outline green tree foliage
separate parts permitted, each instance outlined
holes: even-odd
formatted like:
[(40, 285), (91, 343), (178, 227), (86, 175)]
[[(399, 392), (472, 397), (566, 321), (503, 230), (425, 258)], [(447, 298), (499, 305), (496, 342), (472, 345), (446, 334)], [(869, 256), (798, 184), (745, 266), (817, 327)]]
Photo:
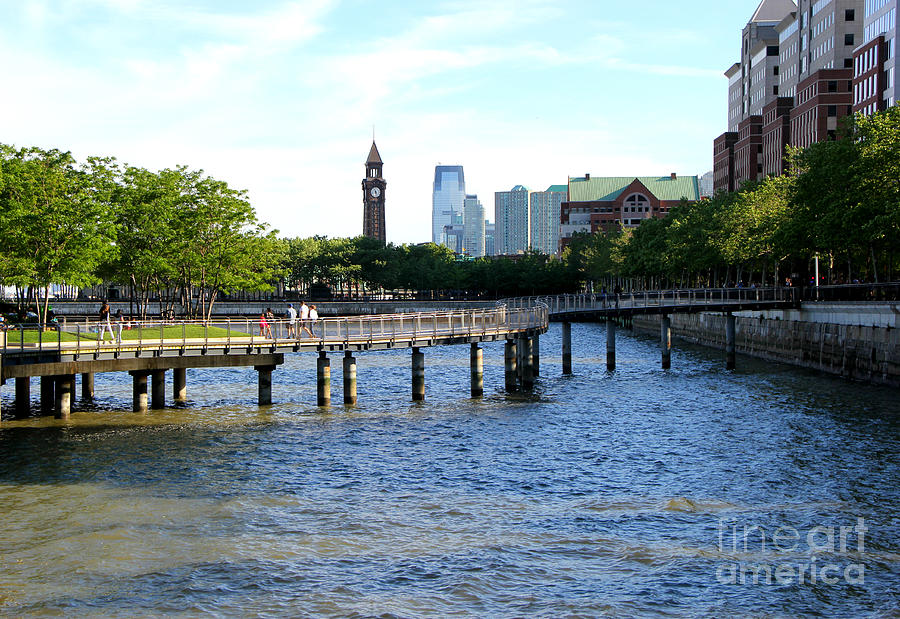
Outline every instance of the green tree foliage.
[(7, 282), (43, 291), (42, 321), (46, 321), (49, 305), (50, 288), (52, 284), (90, 285), (99, 281), (98, 273), (101, 263), (115, 252), (116, 227), (113, 221), (111, 204), (112, 176), (110, 171), (111, 161), (93, 158), (80, 166), (67, 151), (4, 147), (0, 151), (0, 234), (4, 240), (3, 277)]

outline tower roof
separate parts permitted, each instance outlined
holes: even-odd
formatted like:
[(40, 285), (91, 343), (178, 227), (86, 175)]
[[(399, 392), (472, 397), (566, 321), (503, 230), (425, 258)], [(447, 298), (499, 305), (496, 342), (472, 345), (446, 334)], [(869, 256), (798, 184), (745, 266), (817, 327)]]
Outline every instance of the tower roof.
[(381, 158), (374, 140), (368, 156), (366, 163), (369, 164), (384, 164)]
[(753, 22), (779, 22), (790, 13), (797, 10), (797, 5), (791, 0), (762, 0), (759, 5), (750, 21)]

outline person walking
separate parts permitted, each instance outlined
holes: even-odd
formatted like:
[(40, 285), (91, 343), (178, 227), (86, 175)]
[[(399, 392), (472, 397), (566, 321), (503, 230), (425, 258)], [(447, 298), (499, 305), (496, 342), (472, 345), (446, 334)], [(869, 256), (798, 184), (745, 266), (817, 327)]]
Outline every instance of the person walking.
[(302, 332), (306, 331), (309, 336), (313, 338), (313, 334), (309, 327), (310, 308), (306, 305), (305, 301), (301, 301), (300, 312), (300, 328), (298, 332), (298, 339), (302, 338)]
[(110, 307), (107, 301), (104, 300), (99, 311), (99, 331), (98, 338), (101, 343), (105, 341), (105, 335), (107, 330), (108, 330), (111, 340), (114, 338), (112, 327), (110, 320)]
[(311, 337), (316, 337), (314, 333), (315, 329), (317, 323), (319, 318), (317, 310), (315, 305), (310, 305), (309, 314), (309, 322), (311, 326), (309, 331)]
[(116, 343), (120, 345), (122, 344), (122, 330), (125, 325), (126, 319), (121, 309), (118, 309), (115, 315), (116, 329)]
[(259, 335), (262, 337), (267, 337), (271, 340), (272, 335), (270, 326), (266, 318), (266, 312), (261, 312), (259, 320)]
[(269, 337), (274, 339), (272, 326), (276, 327), (275, 328), (275, 332), (277, 332), (277, 327), (278, 327), (274, 312), (272, 311), (271, 307), (267, 307), (265, 313), (267, 322), (269, 326)]
[(287, 336), (290, 338), (296, 338), (298, 334), (296, 333), (295, 328), (296, 323), (298, 314), (297, 311), (292, 304), (288, 303), (287, 316), (288, 320), (287, 325)]

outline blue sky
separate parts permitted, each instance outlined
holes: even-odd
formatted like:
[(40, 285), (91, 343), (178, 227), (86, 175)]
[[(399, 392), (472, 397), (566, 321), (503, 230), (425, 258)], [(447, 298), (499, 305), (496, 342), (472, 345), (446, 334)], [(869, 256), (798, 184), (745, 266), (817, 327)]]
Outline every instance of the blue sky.
[(535, 190), (566, 182), (568, 175), (702, 174), (712, 168), (712, 140), (726, 127), (726, 68), (739, 59), (740, 33), (759, 0), (609, 2), (600, 0), (456, 0), (425, 2), (354, 0), (185, 1), (149, 0), (0, 0), (0, 143), (70, 149), (76, 157), (111, 155), (123, 162), (152, 169), (185, 164), (247, 190), (260, 218), (288, 236), (354, 236), (362, 232), (362, 177), (374, 127), (387, 181), (386, 227), (389, 242), (421, 242), (430, 238), (431, 183), (435, 164), (464, 164), (468, 193), (477, 193), (492, 220), (494, 193), (521, 183)]

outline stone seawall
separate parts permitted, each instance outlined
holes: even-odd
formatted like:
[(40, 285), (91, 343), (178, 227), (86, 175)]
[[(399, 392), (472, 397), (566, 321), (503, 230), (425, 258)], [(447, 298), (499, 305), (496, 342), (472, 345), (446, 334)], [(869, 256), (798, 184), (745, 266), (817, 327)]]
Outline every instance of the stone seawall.
[[(839, 304), (818, 303), (806, 305), (800, 310), (736, 313), (736, 352), (817, 370), (848, 378), (889, 385), (900, 386), (900, 330), (897, 325), (900, 308), (899, 303), (863, 304), (843, 303)], [(671, 316), (672, 337), (725, 350), (725, 315), (703, 313), (699, 314), (675, 314)], [(659, 334), (660, 316), (635, 316), (633, 325), (636, 330)]]

